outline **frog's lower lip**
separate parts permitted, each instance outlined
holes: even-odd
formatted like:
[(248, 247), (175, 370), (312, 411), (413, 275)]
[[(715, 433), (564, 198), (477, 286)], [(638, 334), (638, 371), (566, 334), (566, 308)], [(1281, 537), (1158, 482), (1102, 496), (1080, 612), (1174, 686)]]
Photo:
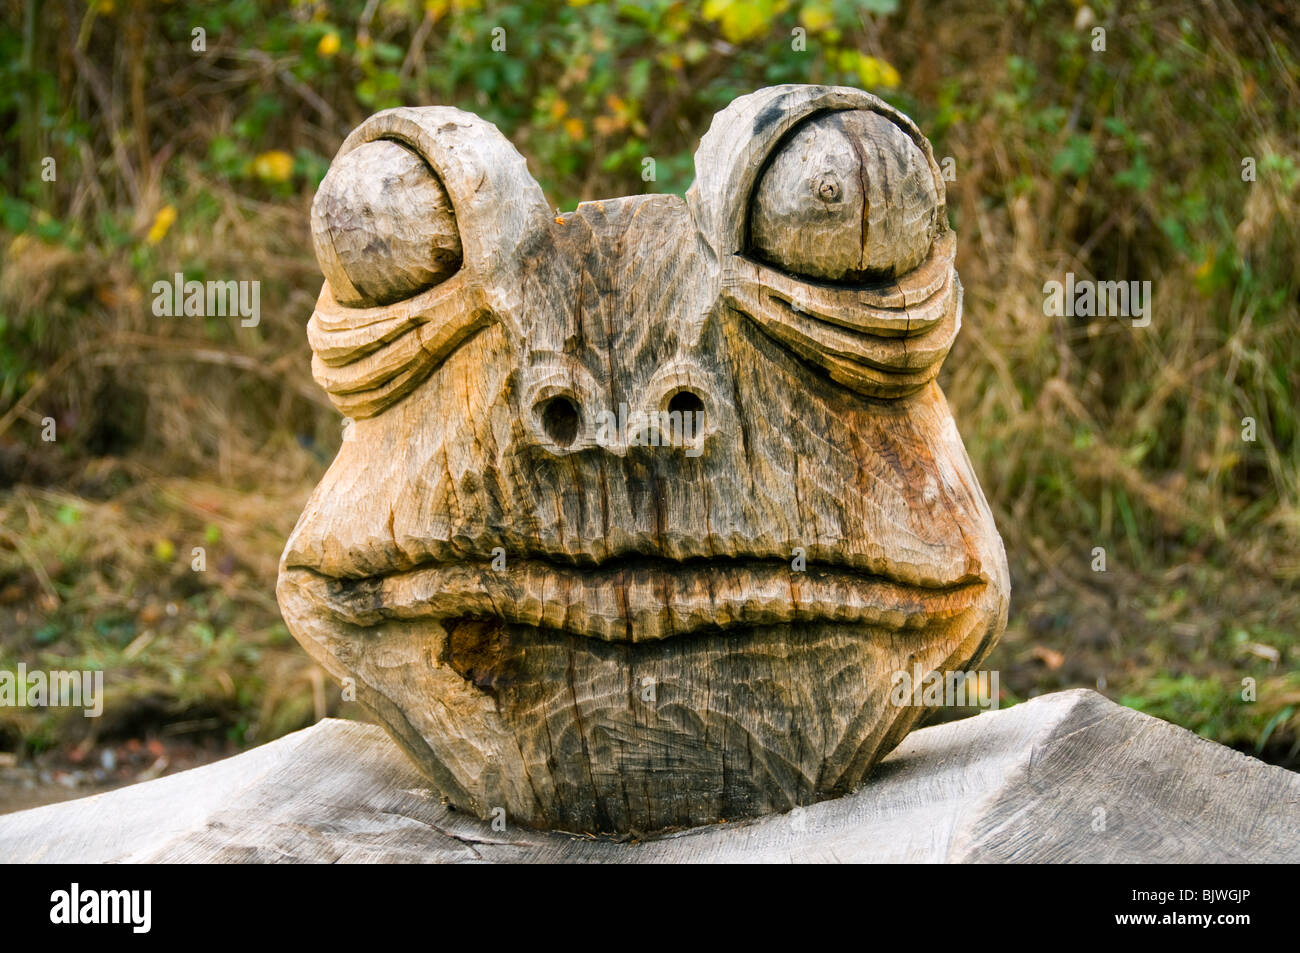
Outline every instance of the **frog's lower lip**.
[(302, 568), (287, 570), (321, 608), (342, 622), (369, 627), (387, 620), (441, 619), (487, 619), (562, 631), (612, 642), (646, 642), (701, 632), (767, 625), (820, 622), (870, 626), (892, 630), (920, 629), (964, 614), (979, 603), (986, 587), (979, 577), (964, 578), (946, 586), (923, 587), (849, 569), (811, 567), (795, 572), (785, 561), (741, 560), (685, 562), (650, 560), (609, 567), (566, 567), (544, 560), (516, 560), (500, 571), (483, 564), (442, 564), (357, 580), (335, 579)]

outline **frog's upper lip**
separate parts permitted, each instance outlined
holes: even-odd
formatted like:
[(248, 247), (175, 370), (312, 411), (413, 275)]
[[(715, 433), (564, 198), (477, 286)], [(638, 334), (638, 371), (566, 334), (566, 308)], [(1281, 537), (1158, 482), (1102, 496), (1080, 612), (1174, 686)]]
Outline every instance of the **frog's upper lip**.
[(499, 571), (484, 563), (443, 563), (362, 579), (337, 579), (303, 568), (286, 569), (287, 581), (304, 589), (307, 596), (332, 617), (354, 625), (372, 626), (387, 620), (479, 618), (565, 631), (611, 642), (645, 642), (704, 631), (805, 622), (853, 624), (896, 630), (921, 629), (937, 621), (956, 617), (978, 605), (986, 588), (984, 578), (972, 575), (941, 586), (922, 586), (849, 568), (812, 566), (796, 572), (786, 560), (734, 559), (676, 561), (648, 558), (592, 567), (565, 566), (543, 559), (512, 559)]

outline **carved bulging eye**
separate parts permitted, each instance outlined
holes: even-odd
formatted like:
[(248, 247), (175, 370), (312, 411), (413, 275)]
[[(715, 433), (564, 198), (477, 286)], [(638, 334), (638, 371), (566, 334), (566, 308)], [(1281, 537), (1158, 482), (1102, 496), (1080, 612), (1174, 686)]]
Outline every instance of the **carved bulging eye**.
[(462, 247), (451, 202), (436, 174), (419, 155), (395, 141), (379, 140), (363, 144), (335, 161), (319, 187), (312, 207), (312, 231), (317, 260), (336, 300), (351, 307), (366, 307), (393, 303), (447, 279), (461, 266)]
[(939, 228), (940, 189), (925, 153), (902, 128), (883, 115), (865, 109), (825, 113), (802, 123), (770, 157), (752, 197), (749, 225), (750, 250), (757, 256), (797, 275), (834, 281), (862, 282), (896, 277), (917, 267), (926, 257)]

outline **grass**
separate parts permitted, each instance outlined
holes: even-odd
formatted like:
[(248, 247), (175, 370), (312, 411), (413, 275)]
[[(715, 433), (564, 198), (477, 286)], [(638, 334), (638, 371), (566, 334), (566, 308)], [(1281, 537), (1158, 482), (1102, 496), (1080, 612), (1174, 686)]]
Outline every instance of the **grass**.
[(236, 493), (211, 483), (118, 472), (119, 489), (103, 501), (61, 491), (23, 489), (7, 494), (0, 515), (0, 539), (21, 544), (0, 550), (0, 621), (0, 667), (12, 669), (19, 661), (49, 669), (85, 669), (105, 671), (106, 716), (95, 721), (57, 710), (7, 709), (0, 726), (32, 754), (56, 744), (83, 744), (87, 731), (109, 739), (147, 732), (216, 734), (242, 745), (272, 738), (321, 718), (339, 699), (287, 633), (273, 598), (276, 556), (305, 496), (302, 486), (254, 494)]

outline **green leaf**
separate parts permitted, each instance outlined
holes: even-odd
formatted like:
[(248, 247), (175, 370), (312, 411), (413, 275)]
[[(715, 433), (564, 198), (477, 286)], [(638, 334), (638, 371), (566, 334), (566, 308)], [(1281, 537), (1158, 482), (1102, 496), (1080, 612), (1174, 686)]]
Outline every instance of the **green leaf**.
[(1094, 160), (1094, 149), (1090, 138), (1083, 135), (1075, 135), (1070, 137), (1066, 144), (1054, 157), (1051, 168), (1053, 174), (1058, 175), (1064, 173), (1076, 178), (1080, 178), (1088, 174)]

